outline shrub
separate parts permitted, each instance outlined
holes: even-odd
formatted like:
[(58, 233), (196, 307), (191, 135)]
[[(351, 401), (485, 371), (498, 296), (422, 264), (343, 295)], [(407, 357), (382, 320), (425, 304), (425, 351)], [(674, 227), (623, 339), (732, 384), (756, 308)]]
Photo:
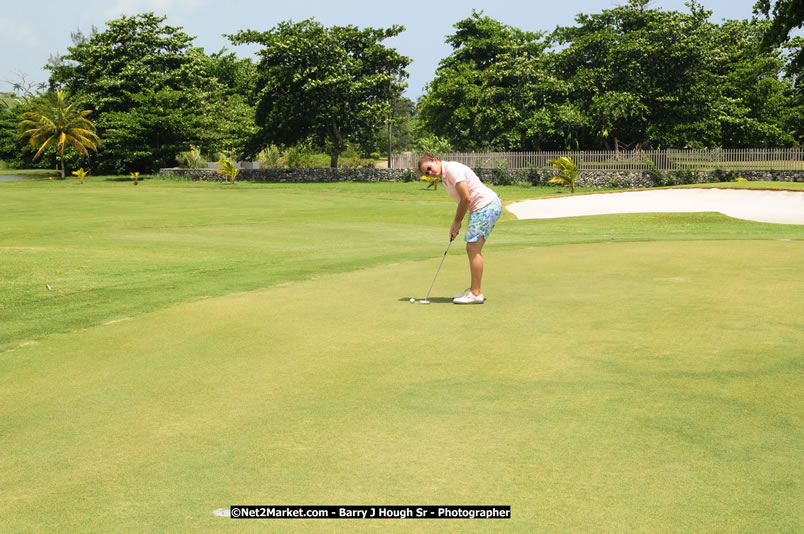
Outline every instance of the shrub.
[(281, 149), (275, 145), (272, 144), (265, 148), (257, 154), (257, 160), (262, 168), (279, 168), (283, 167), (283, 155)]
[(359, 168), (361, 165), (361, 161), (359, 157), (355, 156), (347, 158), (342, 156), (339, 159), (339, 167), (344, 168)]
[(493, 183), (499, 185), (511, 185), (517, 182), (510, 170), (509, 163), (505, 160), (495, 160), (492, 170)]
[(605, 183), (605, 187), (612, 188), (621, 188), (626, 187), (626, 182), (619, 176), (614, 176), (612, 177), (607, 177)]
[(351, 162), (355, 159), (359, 159), (359, 155), (356, 149), (352, 145), (348, 145), (344, 152), (339, 155), (339, 159)]
[(673, 175), (674, 175), (677, 183), (684, 184), (693, 184), (697, 183), (698, 179), (697, 173), (691, 170), (685, 169), (681, 169), (674, 171)]
[(203, 168), (207, 166), (207, 162), (201, 155), (200, 149), (192, 145), (190, 151), (181, 152), (176, 158), (179, 165), (181, 167), (193, 169), (199, 168)]
[(712, 174), (714, 182), (727, 182), (734, 181), (738, 174), (734, 171), (726, 171), (720, 168), (716, 168)]
[(440, 154), (452, 152), (453, 148), (448, 140), (434, 135), (418, 138), (414, 144), (416, 151), (421, 152), (429, 152), (435, 154)]
[(649, 158), (645, 158), (644, 161), (648, 168), (647, 174), (652, 183), (655, 187), (662, 187), (672, 185), (674, 181), (666, 173), (658, 169), (653, 161)]
[(287, 166), (291, 168), (308, 168), (312, 166), (312, 156), (311, 151), (308, 145), (297, 145), (288, 149), (285, 154)]
[(534, 186), (546, 185), (553, 177), (553, 172), (548, 167), (542, 167), (532, 164), (528, 166), (527, 179), (530, 184)]

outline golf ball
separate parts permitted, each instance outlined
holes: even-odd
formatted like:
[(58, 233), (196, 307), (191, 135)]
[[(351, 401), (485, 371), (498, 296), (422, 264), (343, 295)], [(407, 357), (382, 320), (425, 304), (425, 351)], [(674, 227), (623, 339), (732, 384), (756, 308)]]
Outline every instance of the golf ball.
[(410, 301), (411, 303), (415, 303), (415, 299), (413, 298), (411, 298)]

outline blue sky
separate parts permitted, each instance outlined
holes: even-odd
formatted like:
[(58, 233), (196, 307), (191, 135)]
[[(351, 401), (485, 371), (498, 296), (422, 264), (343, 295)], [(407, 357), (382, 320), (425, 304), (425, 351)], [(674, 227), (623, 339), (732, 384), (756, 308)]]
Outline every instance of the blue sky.
[[(77, 2), (29, 1), (7, 2), (0, 15), (0, 51), (0, 91), (11, 91), (10, 81), (17, 81), (21, 72), (30, 81), (46, 81), (48, 73), (42, 69), (51, 54), (67, 52), (71, 32), (79, 28), (86, 34), (94, 24), (102, 32), (105, 28), (105, 22), (120, 16), (152, 11), (158, 15), (167, 15), (167, 24), (183, 27), (185, 32), (196, 37), (194, 44), (212, 53), (226, 47), (243, 57), (252, 56), (253, 48), (232, 46), (223, 36), (242, 29), (267, 30), (284, 20), (300, 21), (313, 16), (326, 26), (351, 24), (361, 27), (388, 27), (394, 24), (404, 25), (406, 32), (384, 42), (412, 59), (406, 96), (415, 100), (422, 94), (425, 84), (432, 80), (439, 61), (451, 53), (444, 37), (453, 33), (456, 22), (470, 16), (473, 8), (506, 24), (529, 31), (552, 31), (558, 26), (571, 26), (577, 13), (596, 13), (624, 4), (627, 0), (570, 0), (539, 2), (525, 0), (513, 1), (504, 0), (467, 2), (462, 0), (393, 2), (357, 0), (228, 0), (81, 0)], [(718, 23), (725, 19), (751, 19), (754, 0), (702, 0), (700, 4), (713, 12), (710, 21)], [(688, 12), (683, 0), (653, 1), (650, 7)]]

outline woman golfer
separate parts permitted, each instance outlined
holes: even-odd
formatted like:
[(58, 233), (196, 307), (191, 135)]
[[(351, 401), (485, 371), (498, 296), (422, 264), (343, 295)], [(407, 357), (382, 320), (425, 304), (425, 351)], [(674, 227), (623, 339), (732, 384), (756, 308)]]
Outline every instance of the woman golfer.
[(419, 169), (422, 174), (433, 177), (440, 177), (448, 192), (458, 205), (449, 233), (450, 241), (454, 240), (459, 234), (464, 216), (469, 212), (468, 228), (465, 235), (466, 247), (470, 266), (471, 286), (462, 293), (454, 297), (453, 302), (457, 304), (482, 304), (485, 300), (481, 287), (483, 268), (482, 248), (501, 214), (502, 210), (501, 200), (495, 192), (483, 184), (471, 168), (458, 162), (442, 162), (430, 153), (426, 152), (421, 155), (419, 162)]

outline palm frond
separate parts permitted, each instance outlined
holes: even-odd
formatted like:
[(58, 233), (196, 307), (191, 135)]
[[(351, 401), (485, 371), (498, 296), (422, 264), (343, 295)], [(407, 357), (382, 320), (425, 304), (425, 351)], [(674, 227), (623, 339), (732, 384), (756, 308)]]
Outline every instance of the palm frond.
[(47, 148), (55, 144), (59, 152), (62, 174), (64, 176), (64, 149), (71, 145), (80, 155), (89, 158), (89, 150), (97, 151), (97, 146), (100, 142), (100, 138), (94, 133), (95, 126), (87, 117), (92, 110), (78, 110), (78, 102), (67, 102), (63, 91), (57, 90), (35, 104), (33, 110), (23, 114), (23, 120), (18, 124), (19, 138), (29, 137), (29, 143), (33, 146), (40, 145), (33, 159), (38, 159)]
[(563, 156), (562, 157), (548, 161), (559, 173), (548, 182), (551, 183), (555, 183), (571, 188), (572, 193), (574, 193), (575, 181), (580, 171), (570, 157)]
[(68, 138), (68, 144), (72, 146), (84, 157), (88, 157), (89, 155), (87, 148), (80, 142), (74, 138)]
[(438, 187), (438, 184), (442, 182), (441, 176), (429, 176), (423, 175), (420, 179), (421, 181), (425, 181), (429, 182), (427, 188), (433, 187), (436, 191)]
[(215, 163), (221, 166), (221, 169), (217, 169), (217, 173), (225, 175), (229, 177), (233, 185), (240, 170), (230, 161), (226, 160), (220, 160)]
[[(51, 136), (44, 141), (39, 149), (33, 157), (33, 161), (36, 161), (38, 158), (54, 139), (55, 138)], [(35, 137), (31, 137), (30, 145), (34, 146), (39, 143), (34, 142)]]

